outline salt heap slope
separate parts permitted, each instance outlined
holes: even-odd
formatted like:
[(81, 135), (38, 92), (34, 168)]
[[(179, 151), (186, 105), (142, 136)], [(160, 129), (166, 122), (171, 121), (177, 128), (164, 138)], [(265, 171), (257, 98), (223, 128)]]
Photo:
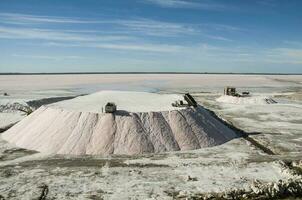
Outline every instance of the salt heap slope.
[[(23, 120), (4, 133), (2, 137), (6, 140), (20, 147), (46, 153), (67, 154), (83, 155), (84, 154), (101, 155), (116, 154), (131, 154), (154, 153), (169, 151), (189, 150), (218, 145), (226, 142), (236, 137), (235, 133), (214, 117), (206, 110), (200, 106), (196, 108), (187, 107), (185, 108), (176, 108), (171, 106), (171, 103), (184, 97), (178, 95), (173, 95), (135, 92), (102, 91), (89, 95), (80, 97), (41, 107)], [(108, 101), (117, 103), (118, 110), (115, 114), (102, 113), (102, 108)]]

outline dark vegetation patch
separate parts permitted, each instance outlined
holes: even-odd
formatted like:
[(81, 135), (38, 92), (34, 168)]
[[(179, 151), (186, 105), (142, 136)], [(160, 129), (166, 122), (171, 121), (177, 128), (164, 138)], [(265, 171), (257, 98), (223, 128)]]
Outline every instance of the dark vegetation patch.
[(288, 167), (290, 169), (293, 174), (293, 175), (297, 175), (302, 176), (302, 160), (290, 161), (292, 160), (287, 160), (283, 161), (287, 168)]
[(0, 177), (4, 178), (8, 178), (13, 176), (17, 174), (19, 174), (12, 168), (4, 168), (6, 169), (1, 169), (0, 173)]
[(19, 148), (11, 148), (13, 149), (8, 149), (3, 151), (2, 154), (1, 156), (0, 154), (0, 161), (14, 160), (14, 159), (30, 155), (37, 153), (37, 151), (30, 150)]
[(41, 189), (41, 193), (38, 199), (39, 200), (46, 200), (47, 195), (49, 191), (48, 186), (49, 185), (43, 184), (39, 186), (40, 187), (37, 187)]
[(26, 102), (29, 106), (35, 109), (36, 109), (42, 106), (43, 105), (47, 105), (53, 103), (59, 102), (60, 101), (67, 100), (75, 98), (79, 96), (84, 96), (84, 94), (82, 95), (71, 96), (63, 97), (55, 97), (45, 98), (37, 100), (34, 100)]
[(239, 189), (235, 189), (227, 191), (220, 193), (206, 193), (208, 194), (200, 193), (202, 194), (194, 193), (183, 193), (174, 189), (165, 191), (166, 194), (174, 199), (179, 200), (183, 200), (187, 199), (194, 200), (251, 200), (249, 199), (258, 200), (263, 200), (292, 199), (302, 199), (302, 180), (290, 180), (286, 182), (280, 180), (276, 183), (266, 184), (256, 183), (258, 184), (253, 184), (253, 188), (251, 190)]
[(1, 127), (0, 129), (0, 133), (4, 132), (16, 124), (17, 123), (13, 123), (8, 125), (4, 127)]
[(50, 158), (52, 159), (39, 160), (27, 161), (20, 163), (19, 162), (19, 166), (26, 167), (35, 167), (39, 166), (39, 168), (44, 167), (48, 168), (51, 167), (76, 167), (74, 168), (83, 167), (102, 167), (106, 166), (111, 167), (115, 167), (144, 168), (148, 168), (167, 167), (171, 167), (168, 165), (159, 164), (147, 163), (143, 163), (145, 164), (140, 163), (126, 164), (124, 159), (101, 159), (81, 158)]

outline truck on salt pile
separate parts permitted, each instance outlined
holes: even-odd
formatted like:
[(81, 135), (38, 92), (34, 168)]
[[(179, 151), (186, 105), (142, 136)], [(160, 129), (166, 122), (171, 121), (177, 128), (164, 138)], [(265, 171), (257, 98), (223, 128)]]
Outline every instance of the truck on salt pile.
[(108, 102), (105, 106), (105, 113), (112, 113), (116, 112), (117, 108), (116, 104), (112, 102)]
[(185, 107), (190, 106), (197, 107), (197, 103), (193, 97), (188, 93), (187, 92), (184, 96), (184, 100), (188, 103), (184, 103), (184, 101), (183, 100), (179, 100), (173, 103), (172, 104), (173, 107)]

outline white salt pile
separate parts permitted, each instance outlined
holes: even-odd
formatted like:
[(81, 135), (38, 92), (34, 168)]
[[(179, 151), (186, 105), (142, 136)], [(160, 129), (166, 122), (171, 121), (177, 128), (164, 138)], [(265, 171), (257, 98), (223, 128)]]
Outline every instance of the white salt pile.
[(224, 103), (237, 104), (262, 104), (260, 105), (267, 104), (272, 104), (277, 103), (275, 100), (270, 97), (264, 96), (259, 96), (241, 97), (232, 96), (226, 95), (224, 95), (216, 99), (216, 101)]
[[(4, 139), (20, 147), (46, 153), (69, 154), (74, 154), (78, 155), (89, 154), (105, 155), (112, 154), (130, 154), (153, 153), (168, 151), (189, 150), (218, 145), (226, 142), (236, 137), (235, 133), (214, 117), (206, 110), (200, 106), (196, 108), (176, 108), (171, 106), (171, 103), (184, 97), (177, 95), (168, 95), (137, 92), (128, 92), (104, 91), (93, 94), (41, 107), (23, 120), (1, 135)], [(115, 114), (106, 113), (102, 113), (101, 108), (109, 101), (117, 103), (118, 110)]]

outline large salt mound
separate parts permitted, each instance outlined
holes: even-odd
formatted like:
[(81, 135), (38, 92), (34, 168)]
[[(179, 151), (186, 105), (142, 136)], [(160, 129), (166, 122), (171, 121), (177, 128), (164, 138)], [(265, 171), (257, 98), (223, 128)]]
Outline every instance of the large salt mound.
[(272, 104), (277, 103), (275, 100), (270, 97), (263, 96), (259, 96), (241, 97), (232, 96), (226, 95), (224, 95), (216, 99), (216, 101), (224, 103), (237, 104)]
[[(23, 120), (1, 135), (4, 139), (20, 147), (46, 153), (69, 154), (96, 154), (100, 155), (117, 154), (130, 154), (153, 153), (168, 151), (189, 150), (218, 145), (226, 142), (236, 137), (235, 133), (214, 117), (206, 110), (202, 107), (177, 109), (171, 106), (172, 102), (182, 98), (182, 96), (176, 95), (163, 95), (150, 93), (136, 92), (121, 92), (106, 91), (80, 97), (41, 107)], [(101, 109), (108, 101), (112, 101), (117, 104), (118, 110), (115, 114), (102, 113)]]

